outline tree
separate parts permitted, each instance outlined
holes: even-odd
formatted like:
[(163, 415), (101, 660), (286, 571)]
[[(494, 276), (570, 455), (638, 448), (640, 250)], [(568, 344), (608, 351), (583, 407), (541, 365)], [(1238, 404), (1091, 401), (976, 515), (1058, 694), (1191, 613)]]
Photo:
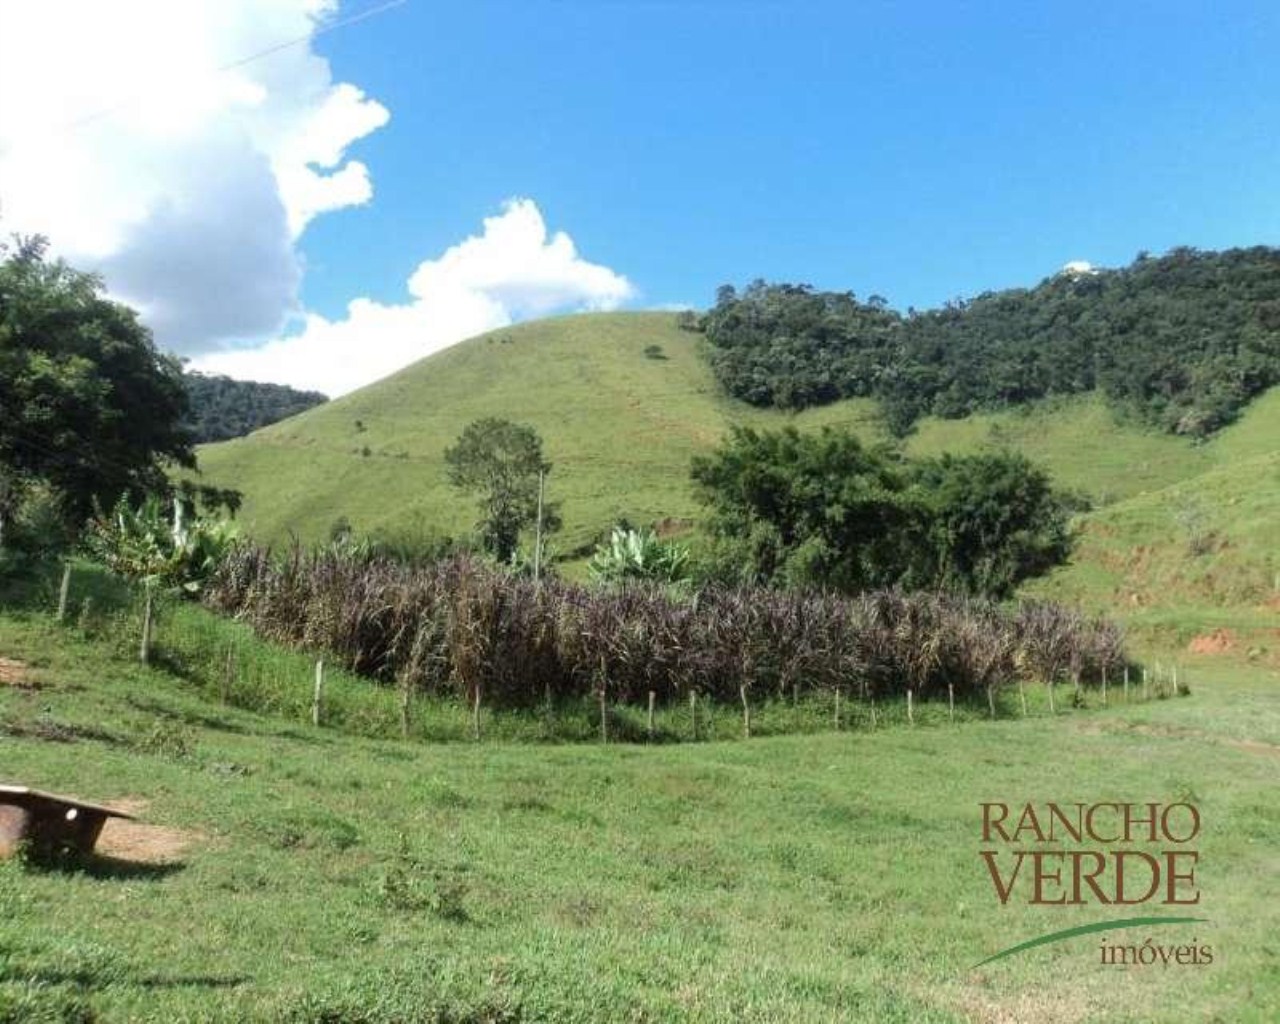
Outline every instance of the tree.
[(1069, 518), (1076, 506), (1053, 488), (1047, 475), (1021, 456), (1003, 454), (907, 461), (882, 450), (865, 448), (853, 434), (828, 428), (817, 434), (801, 434), (792, 427), (772, 433), (736, 428), (712, 456), (695, 458), (692, 473), (700, 495), (711, 511), (709, 526), (728, 571), (718, 573), (747, 582), (830, 588), (848, 592), (876, 587), (933, 588), (1005, 598), (1021, 582), (1064, 562), (1071, 550)]
[(1212, 253), (1183, 248), (1118, 269), (1067, 269), (1031, 287), (988, 292), (929, 311), (898, 314), (878, 295), (860, 303), (851, 293), (817, 292), (805, 285), (753, 283), (740, 292), (727, 285), (716, 292), (716, 306), (696, 322), (706, 334), (711, 367), (727, 393), (753, 404), (795, 409), (852, 396), (876, 397), (891, 430), (903, 435), (924, 415), (952, 418), (1054, 396), (1098, 391), (1114, 408), (1179, 434), (1202, 438), (1232, 421), (1252, 398), (1280, 382), (1280, 248), (1253, 247)]
[(927, 571), (933, 586), (999, 598), (1008, 597), (1022, 580), (1042, 574), (1067, 559), (1073, 543), (1068, 523), (1075, 503), (1053, 489), (1049, 477), (1024, 457), (1012, 453), (956, 457), (948, 455), (915, 463), (911, 473), (920, 504), (927, 510), (927, 536), (934, 561)]
[(817, 585), (846, 591), (895, 584), (910, 570), (919, 532), (918, 511), (906, 489), (901, 468), (885, 453), (865, 448), (853, 434), (825, 428), (820, 434), (801, 434), (792, 427), (775, 432), (736, 428), (712, 456), (695, 458), (691, 472), (701, 498), (711, 509), (710, 527), (723, 557), (736, 563), (743, 582)]
[(83, 523), (96, 501), (109, 508), (123, 493), (134, 497), (167, 489), (166, 463), (195, 466), (190, 439), (181, 425), (188, 408), (178, 359), (158, 353), (148, 331), (130, 308), (102, 297), (103, 283), (95, 276), (75, 270), (61, 260), (47, 261), (44, 239), (17, 239), (12, 247), (0, 244), (0, 468), (7, 480), (43, 481), (59, 492), (68, 522)]
[[(476, 495), (481, 516), (478, 526), (483, 548), (502, 562), (509, 561), (516, 551), (521, 530), (535, 523), (538, 514), (539, 480), (551, 471), (551, 463), (544, 458), (541, 439), (533, 428), (503, 419), (490, 417), (474, 421), (465, 428), (455, 444), (444, 452), (450, 482), (459, 489)], [(554, 505), (543, 504), (543, 530), (549, 532), (560, 524)]]

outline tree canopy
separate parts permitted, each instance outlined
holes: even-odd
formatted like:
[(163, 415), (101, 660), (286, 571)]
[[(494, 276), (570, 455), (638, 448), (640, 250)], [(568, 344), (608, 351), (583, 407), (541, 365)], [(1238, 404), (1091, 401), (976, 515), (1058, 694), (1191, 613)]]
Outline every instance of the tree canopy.
[(195, 466), (190, 437), (181, 425), (188, 407), (178, 359), (160, 353), (134, 311), (104, 297), (101, 281), (58, 260), (47, 260), (44, 240), (36, 238), (0, 247), (0, 473), (11, 481), (41, 481), (57, 490), (69, 519), (83, 522), (96, 500), (109, 507), (121, 496), (166, 489), (165, 463)]
[[(465, 428), (454, 445), (446, 449), (444, 455), (450, 482), (460, 489), (475, 494), (480, 512), (478, 527), (483, 548), (502, 562), (510, 561), (517, 548), (521, 531), (536, 521), (540, 477), (550, 472), (551, 464), (543, 455), (541, 438), (533, 428), (503, 419), (490, 417), (475, 420)], [(554, 507), (547, 505), (543, 508), (544, 530), (550, 531), (559, 523)]]
[(986, 293), (927, 312), (898, 314), (876, 296), (861, 303), (850, 293), (816, 292), (809, 286), (755, 282), (740, 293), (728, 285), (719, 290), (715, 306), (698, 322), (710, 343), (710, 362), (728, 393), (757, 405), (799, 408), (864, 394), (878, 398), (891, 429), (903, 434), (924, 414), (953, 418), (1045, 397), (1100, 390), (1114, 406), (1167, 430), (1200, 437), (1230, 422), (1251, 398), (1280, 381), (1280, 249), (1257, 247), (1211, 253), (1180, 247), (1157, 259), (1142, 255), (1122, 270), (1066, 270), (1031, 288)]
[(828, 428), (817, 434), (801, 434), (793, 428), (765, 432), (737, 427), (713, 455), (695, 458), (691, 472), (700, 496), (711, 512), (708, 523), (722, 561), (744, 582), (855, 591), (879, 587), (935, 588), (996, 597), (1008, 596), (1018, 584), (1063, 562), (1072, 548), (1068, 525), (1072, 502), (1052, 489), (1047, 475), (1019, 455), (996, 454), (907, 462), (888, 450), (866, 448), (853, 434)]
[(189, 372), (183, 376), (189, 399), (189, 412), (185, 422), (195, 444), (204, 444), (246, 435), (260, 428), (305, 411), (329, 400), (319, 392), (301, 391), (285, 385), (234, 380), (225, 376)]

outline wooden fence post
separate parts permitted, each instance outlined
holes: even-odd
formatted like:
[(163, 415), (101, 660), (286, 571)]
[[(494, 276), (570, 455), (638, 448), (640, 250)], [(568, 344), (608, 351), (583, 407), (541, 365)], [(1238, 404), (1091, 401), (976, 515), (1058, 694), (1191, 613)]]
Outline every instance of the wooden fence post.
[(949, 721), (954, 724), (954, 685), (948, 682), (949, 717)]
[(1017, 681), (1019, 693), (1022, 717), (1027, 717), (1028, 713), (1025, 689), (1024, 681), (1020, 676)]
[(695, 742), (698, 738), (697, 694), (697, 690), (690, 690), (690, 697), (691, 722), (692, 730), (692, 738)]
[(989, 684), (986, 688), (991, 719), (996, 719), (996, 708), (994, 696), (994, 687)]
[(153, 590), (152, 585), (149, 581), (145, 586), (145, 596), (141, 643), (139, 652), (140, 660), (143, 665), (149, 664), (152, 631), (153, 625)]
[(603, 743), (607, 744), (609, 739), (608, 728), (607, 705), (607, 691), (605, 685), (600, 685), (599, 690), (600, 718), (601, 739)]
[(69, 560), (65, 562), (60, 586), (56, 620), (60, 624), (65, 620), (69, 596), (72, 568)]
[(312, 724), (317, 727), (321, 725), (324, 675), (324, 667), (323, 658), (316, 661), (315, 671), (313, 697), (311, 712), (312, 712)]
[(841, 707), (842, 690), (838, 685), (835, 689), (834, 718), (834, 727), (836, 731), (840, 731), (842, 724)]
[(1105, 663), (1101, 668), (1102, 678), (1102, 703), (1104, 707), (1108, 706), (1108, 675)]
[(474, 688), (473, 695), (472, 722), (473, 740), (478, 742), (480, 739), (480, 722), (481, 690), (478, 681)]
[(402, 689), (400, 705), (400, 717), (401, 735), (403, 739), (408, 739), (410, 731), (410, 718), (412, 694), (411, 678), (407, 674), (402, 684)]
[(1130, 675), (1129, 666), (1126, 661), (1123, 671), (1123, 692), (1124, 702), (1128, 705), (1130, 698), (1129, 690), (1130, 686)]
[(749, 739), (751, 736), (751, 711), (748, 699), (746, 684), (740, 685), (740, 695), (743, 707), (743, 722), (744, 738)]
[(913, 694), (913, 690), (909, 687), (906, 692), (907, 698), (907, 714), (909, 724), (914, 725), (914, 711), (913, 707), (914, 703)]
[(232, 680), (234, 661), (234, 645), (228, 644), (220, 695), (221, 703), (224, 707), (229, 703), (229, 698)]
[(655, 714), (656, 692), (651, 689), (648, 693), (648, 714), (647, 731), (649, 740), (652, 741), (655, 734)]

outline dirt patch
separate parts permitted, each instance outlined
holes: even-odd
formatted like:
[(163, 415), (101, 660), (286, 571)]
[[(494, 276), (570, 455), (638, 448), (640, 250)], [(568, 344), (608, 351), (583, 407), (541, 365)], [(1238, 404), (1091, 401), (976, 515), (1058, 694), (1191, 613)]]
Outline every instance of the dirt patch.
[(0, 686), (11, 686), (21, 688), (34, 688), (34, 684), (27, 675), (27, 665), (23, 662), (6, 658), (0, 658)]
[(962, 1011), (968, 1020), (977, 1024), (1070, 1024), (1091, 1019), (1100, 1007), (1083, 997), (1059, 991), (1052, 993), (1019, 994), (1005, 997), (999, 997), (973, 992), (965, 993), (960, 1002)]
[(1132, 723), (1103, 723), (1094, 722), (1076, 726), (1076, 731), (1089, 735), (1138, 735), (1174, 739), (1196, 739), (1225, 746), (1261, 756), (1280, 757), (1280, 745), (1253, 739), (1239, 739), (1218, 735), (1198, 729), (1173, 725), (1155, 725)]
[[(201, 839), (198, 833), (137, 821), (114, 818), (107, 821), (96, 846), (96, 852), (104, 856), (138, 863), (157, 864), (169, 864), (177, 862), (183, 853)], [(110, 802), (110, 807), (139, 816), (149, 804), (142, 798), (125, 798)]]
[(693, 520), (685, 518), (664, 517), (655, 524), (654, 532), (658, 538), (663, 539), (681, 536), (690, 532), (693, 528)]
[(1199, 635), (1192, 639), (1187, 649), (1189, 653), (1213, 655), (1232, 653), (1237, 647), (1238, 638), (1234, 630), (1221, 628), (1208, 633)]

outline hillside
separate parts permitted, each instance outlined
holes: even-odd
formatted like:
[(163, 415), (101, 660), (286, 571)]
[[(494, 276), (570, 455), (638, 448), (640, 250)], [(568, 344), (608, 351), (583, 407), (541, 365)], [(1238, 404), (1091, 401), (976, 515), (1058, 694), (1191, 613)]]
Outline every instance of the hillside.
[[(450, 348), (371, 386), (242, 439), (200, 449), (200, 462), (208, 482), (245, 491), (244, 521), (254, 533), (280, 540), (291, 530), (307, 541), (324, 537), (337, 517), (345, 515), (358, 531), (437, 528), (449, 532), (465, 531), (474, 519), (472, 507), (446, 484), (442, 454), (468, 422), (481, 416), (503, 416), (534, 425), (554, 466), (549, 479), (549, 497), (562, 503), (566, 527), (554, 543), (561, 552), (586, 544), (623, 516), (640, 523), (697, 515), (688, 480), (690, 457), (711, 448), (731, 423), (780, 424), (791, 418), (782, 413), (754, 409), (722, 396), (698, 349), (701, 337), (678, 329), (674, 313), (624, 313), (555, 318), (497, 331)], [(799, 424), (845, 423), (874, 434), (874, 405), (855, 401), (795, 416)], [(659, 358), (646, 357), (645, 349), (657, 345)]]
[(190, 404), (186, 424), (197, 444), (211, 443), (245, 435), (255, 430), (299, 413), (327, 401), (327, 397), (317, 392), (302, 391), (283, 385), (235, 380), (225, 376), (185, 372), (183, 378)]
[(740, 293), (728, 284), (718, 290), (715, 306), (701, 317), (689, 316), (690, 326), (705, 331), (716, 376), (728, 393), (762, 407), (803, 408), (853, 396), (876, 397), (894, 431), (903, 435), (925, 414), (959, 418), (975, 412), (1013, 407), (1044, 398), (1101, 393), (1112, 407), (1160, 429), (1188, 436), (1208, 436), (1234, 420), (1250, 401), (1280, 380), (1280, 250), (1260, 246), (1214, 252), (1181, 247), (1157, 257), (1142, 253), (1127, 267), (1112, 269), (1073, 265), (1031, 287), (990, 291), (928, 311), (895, 312), (880, 295), (861, 302), (851, 293), (819, 292), (808, 286), (754, 281)]
[[(673, 313), (613, 313), (556, 318), (494, 332), (430, 357), (377, 384), (239, 440), (200, 449), (206, 481), (245, 491), (244, 523), (253, 534), (279, 541), (292, 531), (306, 541), (322, 538), (341, 515), (361, 531), (466, 531), (473, 510), (445, 482), (442, 452), (469, 420), (486, 415), (507, 416), (536, 426), (555, 465), (549, 481), (549, 496), (562, 502), (566, 527), (554, 542), (561, 553), (589, 543), (621, 516), (638, 523), (693, 519), (700, 512), (687, 479), (690, 456), (710, 449), (731, 423), (812, 429), (827, 423), (848, 425), (870, 440), (885, 440), (873, 401), (857, 398), (793, 414), (756, 408), (722, 396), (700, 351), (702, 336), (678, 329)], [(1120, 422), (1099, 396), (1076, 396), (958, 420), (924, 419), (903, 444), (910, 455), (1011, 447), (1046, 465), (1060, 484), (1087, 493), (1100, 509), (1084, 518), (1085, 539), (1075, 564), (1061, 571), (1047, 584), (1054, 592), (1099, 605), (1136, 609), (1218, 600), (1256, 604), (1268, 579), (1275, 583), (1268, 540), (1280, 532), (1274, 457), (1280, 449), (1280, 391), (1272, 391), (1249, 405), (1240, 419), (1201, 444), (1132, 422)], [(1187, 557), (1186, 529), (1214, 532), (1213, 551)], [(1150, 547), (1149, 555), (1121, 568), (1125, 550)]]
[[(469, 420), (486, 415), (508, 416), (536, 426), (555, 465), (550, 480), (551, 495), (563, 502), (566, 521), (561, 548), (583, 542), (623, 514), (640, 523), (697, 515), (688, 481), (689, 458), (712, 447), (731, 423), (765, 426), (841, 424), (872, 440), (885, 440), (873, 401), (849, 400), (795, 414), (757, 408), (722, 396), (700, 352), (701, 336), (677, 328), (674, 314), (614, 313), (557, 318), (509, 328), (459, 344), (369, 387), (244, 438), (200, 449), (200, 461), (208, 481), (246, 491), (244, 520), (252, 531), (279, 540), (291, 529), (305, 539), (321, 538), (338, 515), (346, 515), (357, 529), (435, 524), (447, 530), (466, 529), (472, 512), (445, 483), (442, 452)], [(1061, 483), (1107, 503), (1180, 482), (1222, 463), (1276, 450), (1280, 424), (1280, 396), (1272, 394), (1250, 406), (1241, 421), (1202, 446), (1116, 419), (1100, 400), (1087, 395), (957, 420), (925, 419), (904, 444), (911, 455), (1010, 446), (1049, 466)], [(659, 345), (661, 358), (646, 358), (645, 348)]]

